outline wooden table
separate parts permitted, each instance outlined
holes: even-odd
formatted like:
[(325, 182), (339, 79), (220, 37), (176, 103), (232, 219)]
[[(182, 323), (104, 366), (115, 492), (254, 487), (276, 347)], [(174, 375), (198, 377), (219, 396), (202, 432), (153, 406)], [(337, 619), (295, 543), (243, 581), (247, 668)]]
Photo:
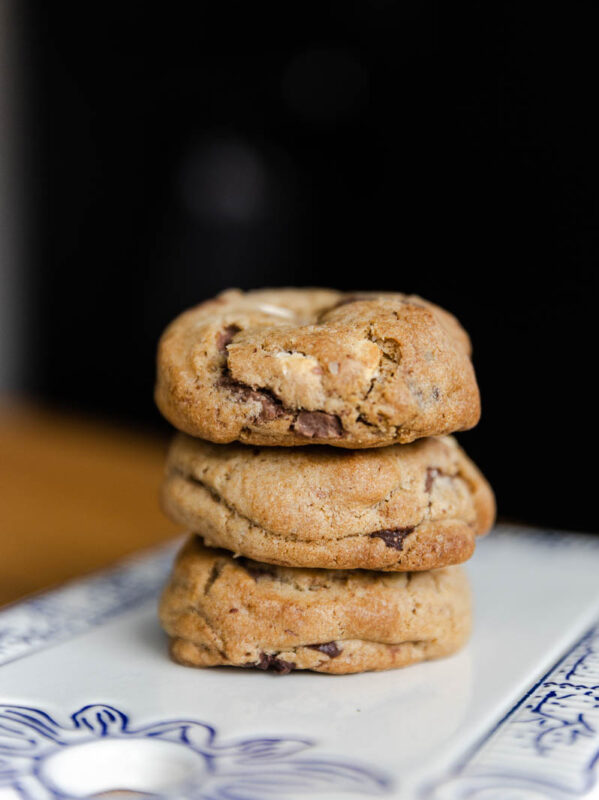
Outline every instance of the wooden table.
[(158, 490), (162, 474), (167, 441), (99, 422), (22, 407), (1, 407), (0, 412), (0, 605), (73, 577), (105, 566), (129, 553), (156, 544), (179, 532), (159, 511)]

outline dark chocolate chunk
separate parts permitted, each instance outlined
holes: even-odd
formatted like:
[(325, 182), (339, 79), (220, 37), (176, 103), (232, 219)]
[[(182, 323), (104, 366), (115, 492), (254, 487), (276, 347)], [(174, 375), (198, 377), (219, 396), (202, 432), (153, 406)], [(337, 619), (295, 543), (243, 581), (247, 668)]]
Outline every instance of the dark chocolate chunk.
[(340, 655), (342, 651), (338, 646), (336, 642), (332, 641), (326, 643), (307, 645), (310, 649), (314, 649), (319, 651), (327, 655), (331, 659), (336, 657)]
[(231, 391), (234, 395), (240, 399), (245, 399), (252, 391), (251, 387), (234, 380), (227, 371), (217, 380), (216, 385), (219, 387), (225, 388)]
[(338, 416), (320, 411), (301, 411), (298, 416), (294, 426), (294, 430), (301, 435), (307, 438), (340, 438), (343, 433), (343, 428), (341, 422)]
[(217, 346), (220, 351), (225, 352), (227, 345), (231, 342), (235, 335), (237, 333), (241, 330), (238, 326), (234, 325), (230, 325), (223, 329), (217, 336)]
[(260, 653), (260, 658), (259, 662), (255, 664), (256, 667), (263, 670), (271, 670), (279, 674), (287, 674), (294, 670), (296, 666), (295, 663), (285, 661), (273, 655), (269, 655), (264, 652)]
[(285, 411), (281, 402), (268, 392), (264, 390), (258, 393), (259, 399), (262, 405), (262, 410), (258, 417), (258, 421), (269, 421), (285, 415)]
[(403, 550), (403, 543), (406, 537), (414, 530), (414, 526), (407, 527), (376, 531), (370, 534), (370, 538), (381, 538), (387, 547), (393, 548), (399, 551)]
[(236, 399), (243, 401), (256, 401), (260, 402), (262, 407), (257, 419), (260, 421), (269, 421), (283, 416), (287, 413), (281, 402), (272, 393), (265, 389), (255, 390), (243, 383), (234, 380), (227, 373), (218, 380), (217, 385), (231, 391)]

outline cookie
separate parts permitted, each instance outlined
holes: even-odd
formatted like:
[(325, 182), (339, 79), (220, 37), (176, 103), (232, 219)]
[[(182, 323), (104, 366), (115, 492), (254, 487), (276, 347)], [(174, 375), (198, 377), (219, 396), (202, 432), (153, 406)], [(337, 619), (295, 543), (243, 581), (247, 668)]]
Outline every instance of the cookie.
[(251, 444), (285, 446), (322, 443), (347, 448), (367, 448), (412, 441), (425, 436), (445, 434), (474, 427), (480, 416), (479, 393), (470, 356), (470, 341), (454, 316), (420, 297), (386, 293), (345, 294), (327, 289), (273, 289), (244, 293), (233, 289), (182, 314), (167, 328), (159, 344), (155, 398), (160, 411), (177, 429), (220, 444), (239, 441)]
[(367, 450), (348, 451), (331, 448), (252, 448), (242, 445), (217, 446), (179, 433), (169, 451), (162, 491), (162, 505), (169, 518), (202, 535), (209, 546), (222, 547), (256, 560), (285, 566), (400, 571), (425, 570), (463, 562), (472, 555), (476, 536), (486, 533), (494, 522), (494, 497), (488, 483), (452, 437), (426, 438), (410, 444)]
[(160, 620), (171, 641), (171, 655), (182, 664), (201, 667), (224, 665), (269, 669), (283, 674), (299, 668), (338, 674), (394, 668), (454, 653), (467, 640), (471, 622), (470, 594), (466, 576), (460, 566), (420, 573), (384, 574), (359, 570), (354, 571), (297, 569), (271, 566), (232, 557), (227, 551), (206, 548), (197, 536), (191, 537), (179, 555), (160, 603)]

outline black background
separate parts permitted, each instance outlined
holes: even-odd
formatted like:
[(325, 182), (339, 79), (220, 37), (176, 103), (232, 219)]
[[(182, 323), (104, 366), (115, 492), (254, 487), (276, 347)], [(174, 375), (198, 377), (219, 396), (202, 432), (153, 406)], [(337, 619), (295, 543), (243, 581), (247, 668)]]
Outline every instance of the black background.
[(151, 402), (155, 344), (162, 328), (177, 312), (228, 286), (313, 285), (416, 292), (451, 309), (471, 332), (483, 402), (481, 426), (460, 439), (494, 484), (502, 516), (559, 527), (595, 530), (594, 468), (587, 463), (596, 412), (595, 281), (599, 171), (595, 113), (598, 71), (597, 22), (592, 3), (555, 6), (363, 2), (262, 5), (243, 3), (29, 3), (22, 21), (28, 92), (27, 137), (31, 319), (28, 391), (51, 404), (101, 415), (133, 425), (165, 428)]

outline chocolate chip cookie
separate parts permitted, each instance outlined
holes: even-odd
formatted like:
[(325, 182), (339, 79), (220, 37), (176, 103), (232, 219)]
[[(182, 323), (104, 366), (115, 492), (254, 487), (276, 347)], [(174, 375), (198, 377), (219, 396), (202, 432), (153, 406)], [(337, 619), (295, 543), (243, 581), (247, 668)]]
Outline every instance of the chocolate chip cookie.
[(452, 437), (426, 438), (407, 445), (351, 451), (328, 448), (252, 448), (242, 445), (217, 446), (179, 433), (169, 451), (162, 493), (162, 505), (168, 516), (189, 529), (201, 533), (208, 545), (227, 549), (259, 561), (287, 566), (396, 571), (425, 570), (463, 562), (472, 555), (476, 536), (486, 533), (494, 522), (494, 497), (488, 483)]
[(474, 427), (480, 416), (479, 393), (470, 356), (470, 344), (467, 334), (452, 315), (420, 297), (387, 293), (346, 294), (327, 289), (277, 289), (246, 292), (231, 290), (182, 314), (167, 328), (159, 344), (155, 399), (162, 413), (177, 429), (220, 444), (238, 441), (252, 444), (285, 446), (323, 443), (345, 448), (367, 448), (412, 441), (425, 436), (445, 434)]
[(218, 665), (253, 667), (285, 674), (297, 668), (337, 674), (394, 668), (450, 654), (462, 646), (468, 637), (471, 621), (470, 596), (466, 575), (459, 566), (421, 573), (380, 574), (367, 571), (312, 570), (277, 567), (232, 557), (227, 551), (206, 548), (197, 536), (191, 537), (177, 559), (160, 604), (160, 621), (171, 638), (172, 658), (185, 665), (203, 667)]

